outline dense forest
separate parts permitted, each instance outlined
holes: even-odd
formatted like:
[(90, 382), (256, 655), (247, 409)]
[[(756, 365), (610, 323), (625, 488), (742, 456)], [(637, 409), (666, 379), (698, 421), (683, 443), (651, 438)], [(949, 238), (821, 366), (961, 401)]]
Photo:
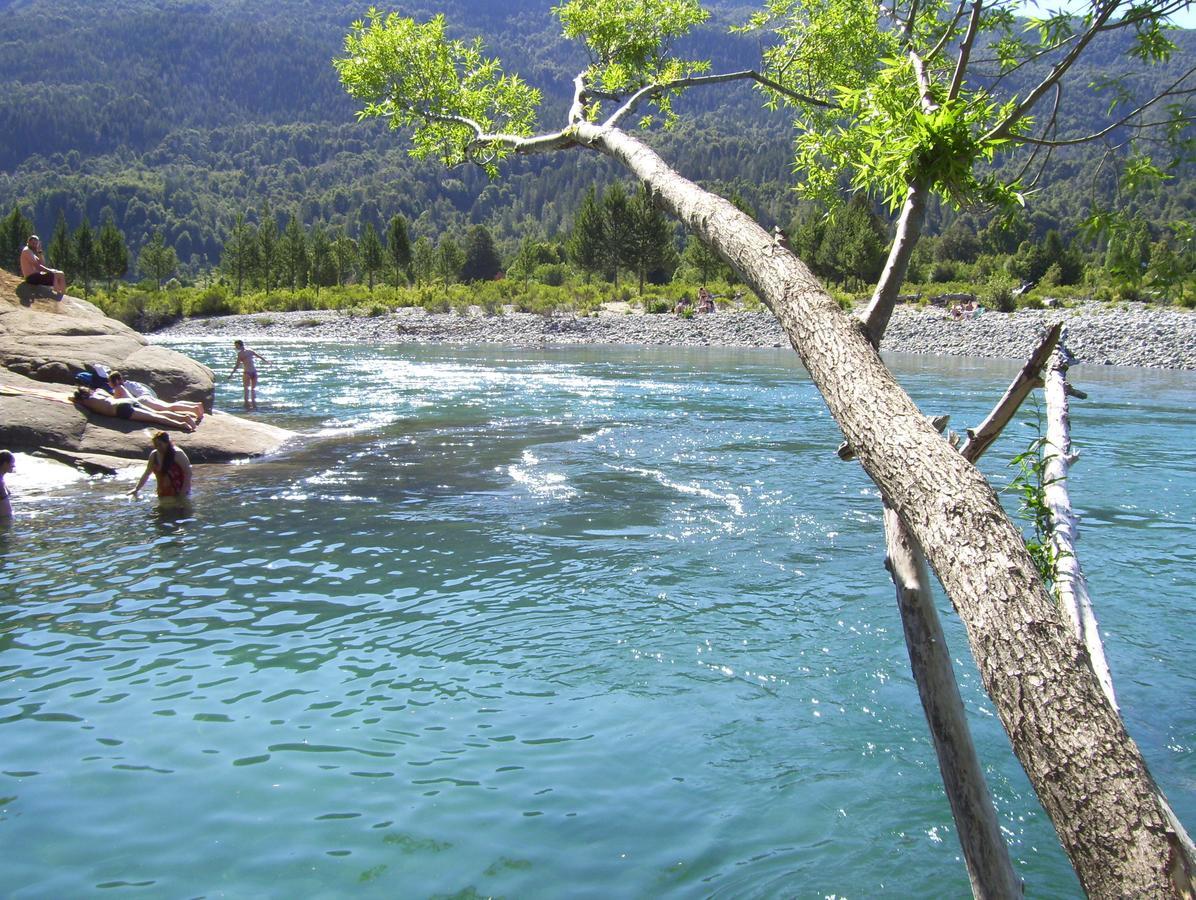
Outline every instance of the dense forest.
[[(396, 215), (409, 223), (412, 239), (464, 238), (472, 226), (486, 225), (502, 255), (513, 256), (522, 238), (564, 236), (591, 184), (603, 190), (615, 180), (614, 168), (599, 159), (574, 154), (513, 160), (495, 183), (476, 168), (447, 169), (408, 157), (402, 141), (375, 123), (359, 124), (331, 65), (348, 27), (369, 5), (331, 0), (16, 0), (3, 5), (6, 36), (0, 40), (0, 76), (11, 87), (0, 99), (0, 213), (18, 207), (37, 229), (49, 233), (62, 214), (69, 229), (110, 220), (122, 232), (134, 256), (158, 234), (177, 253), (181, 274), (194, 276), (219, 264), (239, 214), (255, 224), (268, 204), (281, 228), (293, 216), (304, 228), (318, 224), (359, 237), (368, 224), (381, 234)], [(686, 175), (745, 204), (765, 226), (789, 225), (803, 214), (793, 188), (787, 120), (762, 110), (759, 96), (743, 86), (694, 92), (683, 100), (681, 126), (650, 138)], [(483, 34), (490, 52), (545, 93), (543, 123), (557, 125), (566, 100), (569, 74), (582, 65), (577, 49), (561, 40), (547, 0), (422, 0), (404, 5), (404, 13), (423, 17), (443, 10), (459, 37)], [(1052, 229), (1070, 238), (1093, 201), (1117, 202), (1115, 179), (1098, 166), (1100, 147), (1058, 155), (1029, 204), (1030, 235), (1042, 238)], [(711, 58), (717, 71), (754, 65), (760, 52), (756, 37), (727, 34), (727, 25), (743, 21), (751, 5), (714, 0), (715, 18), (691, 40), (690, 53)], [(1191, 218), (1196, 205), (1196, 181), (1184, 176), (1132, 198), (1145, 221), (1160, 223)], [(1072, 97), (1061, 133), (1078, 131), (1103, 116), (1108, 97)], [(1152, 77), (1159, 84), (1196, 60), (1196, 31), (1176, 35), (1182, 52)], [(1091, 53), (1085, 64), (1092, 79), (1117, 68), (1123, 48), (1111, 43)], [(936, 209), (929, 220), (930, 234), (947, 230), (956, 214)], [(53, 53), (35, 52), (27, 35), (52, 35)], [(962, 221), (980, 231), (986, 219), (979, 213)]]

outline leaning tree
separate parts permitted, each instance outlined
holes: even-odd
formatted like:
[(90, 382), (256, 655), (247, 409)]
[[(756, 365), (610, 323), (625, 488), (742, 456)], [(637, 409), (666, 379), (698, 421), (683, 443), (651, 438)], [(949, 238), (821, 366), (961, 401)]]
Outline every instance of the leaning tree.
[[(889, 560), (917, 676), (977, 897), (1020, 895), (969, 740), (927, 586), (928, 561), (964, 623), (985, 688), (1086, 892), (1101, 896), (1191, 896), (1195, 853), (1094, 672), (1090, 652), (1070, 626), (992, 488), (973, 464), (1021, 396), (1034, 384), (1054, 337), (1049, 338), (987, 422), (959, 449), (912, 403), (877, 353), (932, 197), (956, 204), (1018, 205), (1024, 181), (985, 174), (987, 164), (1008, 153), (1024, 158), (1026, 181), (1055, 148), (1088, 139), (1116, 142), (1135, 177), (1159, 172), (1129, 145), (1145, 131), (1183, 148), (1189, 72), (1180, 72), (1159, 96), (1128, 100), (1090, 135), (1063, 133), (1057, 125), (1079, 59), (1114, 32), (1132, 36), (1130, 59), (1145, 64), (1168, 60), (1167, 16), (1188, 6), (1188, 0), (1095, 0), (1081, 12), (1017, 20), (1011, 0), (770, 0), (745, 26), (768, 35), (759, 68), (725, 73), (674, 52), (675, 43), (707, 18), (697, 0), (569, 0), (554, 9), (568, 38), (583, 42), (590, 64), (573, 78), (573, 98), (562, 128), (536, 132), (537, 91), (484, 55), (482, 43), (448, 39), (442, 16), (423, 23), (374, 11), (351, 29), (336, 65), (346, 90), (362, 104), (361, 117), (383, 117), (396, 129), (409, 129), (414, 155), (483, 166), (493, 175), (510, 154), (586, 149), (606, 155), (625, 167), (654, 197), (727, 262), (775, 314), (846, 438), (840, 456), (857, 459), (879, 489), (886, 511)], [(831, 198), (844, 186), (886, 198), (899, 215), (887, 263), (865, 312), (858, 319), (843, 312), (803, 262), (730, 202), (685, 179), (626, 125), (675, 120), (674, 100), (681, 92), (735, 81), (750, 81), (796, 121), (795, 156), (809, 192)], [(1026, 70), (1037, 74), (1026, 89), (1011, 94), (1007, 81)]]

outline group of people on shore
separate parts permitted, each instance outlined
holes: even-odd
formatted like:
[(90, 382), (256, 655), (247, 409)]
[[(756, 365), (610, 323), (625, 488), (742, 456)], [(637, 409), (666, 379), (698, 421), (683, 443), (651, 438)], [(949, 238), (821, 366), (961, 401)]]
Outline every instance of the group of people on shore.
[(703, 285), (698, 291), (696, 307), (692, 305), (688, 296), (684, 296), (678, 301), (673, 310), (675, 314), (680, 315), (690, 312), (692, 307), (693, 311), (699, 314), (709, 314), (715, 312), (714, 295)]
[[(119, 370), (106, 373), (106, 387), (80, 384), (72, 397), (75, 403), (94, 413), (154, 425), (164, 429), (172, 428), (191, 434), (204, 418), (205, 410), (201, 402), (161, 400), (136, 382), (128, 381)], [(151, 475), (155, 477), (157, 497), (162, 498), (186, 498), (191, 494), (192, 469), (190, 460), (182, 448), (175, 446), (168, 431), (162, 430), (152, 435), (149, 458), (139, 480), (129, 494), (136, 498)], [(235, 340), (236, 360), (228, 378), (241, 369), (245, 409), (257, 408), (256, 391), (258, 383), (257, 361), (269, 363), (262, 355)], [(10, 450), (0, 450), (0, 521), (12, 519), (11, 498), (3, 478), (15, 470), (16, 458)]]

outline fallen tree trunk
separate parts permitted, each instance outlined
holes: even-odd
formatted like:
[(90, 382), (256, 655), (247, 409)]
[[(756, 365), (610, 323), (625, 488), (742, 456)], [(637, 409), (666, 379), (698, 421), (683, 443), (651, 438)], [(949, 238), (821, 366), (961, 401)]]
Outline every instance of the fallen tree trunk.
[(1021, 536), (983, 476), (936, 432), (882, 363), (859, 324), (845, 315), (804, 265), (731, 204), (679, 176), (649, 147), (621, 130), (580, 122), (571, 129), (569, 139), (615, 158), (647, 186), (658, 202), (728, 261), (774, 312), (866, 472), (923, 550), (962, 619), (987, 692), (1086, 892), (1096, 896), (1181, 896), (1192, 893), (1193, 860), (1156, 802), (1157, 790), (1138, 749), (1104, 695), (1083, 653), (1038, 575)]

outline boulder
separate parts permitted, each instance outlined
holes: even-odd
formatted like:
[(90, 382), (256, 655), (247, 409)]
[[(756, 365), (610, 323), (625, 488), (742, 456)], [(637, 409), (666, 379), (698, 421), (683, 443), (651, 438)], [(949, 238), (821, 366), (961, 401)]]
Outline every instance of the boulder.
[[(34, 289), (9, 273), (0, 271), (0, 448), (32, 452), (46, 448), (70, 453), (143, 460), (149, 452), (149, 436), (157, 429), (147, 424), (95, 414), (72, 402), (73, 376), (90, 364), (101, 364), (151, 387), (162, 399), (200, 401), (211, 411), (215, 383), (210, 369), (179, 353), (151, 344), (133, 329), (107, 317), (94, 305), (68, 295), (57, 301), (49, 290)], [(294, 434), (284, 429), (223, 413), (209, 412), (192, 435), (172, 430), (172, 438), (196, 462), (226, 461), (274, 452)]]
[[(33, 452), (46, 448), (78, 454), (131, 459), (146, 459), (150, 438), (159, 428), (145, 423), (97, 414), (81, 407), (72, 400), (73, 388), (36, 381), (12, 372), (0, 371), (0, 447), (14, 451)], [(240, 418), (226, 413), (214, 412), (206, 415), (194, 432), (170, 431), (174, 444), (185, 449), (193, 462), (220, 462), (272, 453), (295, 435), (291, 432), (260, 422)]]
[(98, 363), (150, 386), (161, 399), (200, 401), (210, 410), (214, 399), (214, 377), (210, 369), (174, 351), (150, 345), (144, 337), (121, 322), (108, 318), (93, 304), (66, 294), (60, 301), (47, 289), (37, 291), (7, 272), (0, 272), (0, 366), (39, 381), (67, 384), (90, 364)]

